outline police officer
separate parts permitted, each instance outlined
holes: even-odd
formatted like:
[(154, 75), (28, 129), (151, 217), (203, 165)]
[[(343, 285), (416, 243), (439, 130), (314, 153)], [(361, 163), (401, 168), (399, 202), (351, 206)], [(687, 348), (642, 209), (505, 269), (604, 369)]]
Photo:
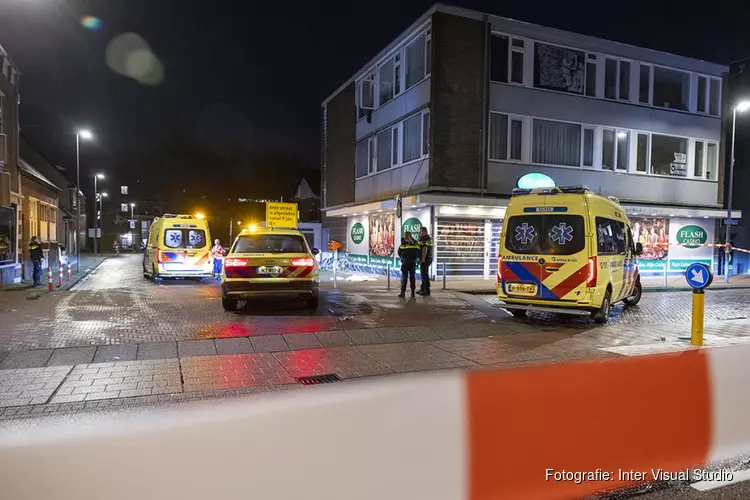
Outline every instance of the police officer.
[(411, 290), (411, 296), (415, 297), (415, 274), (417, 261), (420, 259), (420, 251), (418, 242), (414, 238), (411, 233), (406, 232), (398, 251), (398, 255), (402, 261), (401, 270), (402, 275), (401, 280), (401, 292), (398, 297), (405, 298), (406, 287), (408, 278)]
[(29, 244), (29, 253), (33, 268), (33, 286), (40, 286), (41, 284), (42, 267), (43, 253), (40, 241), (38, 236), (33, 236)]
[(420, 245), (420, 262), (421, 286), (419, 294), (425, 296), (430, 296), (430, 284), (429, 271), (433, 258), (433, 242), (428, 232), (426, 227), (422, 226), (420, 230), (419, 247)]

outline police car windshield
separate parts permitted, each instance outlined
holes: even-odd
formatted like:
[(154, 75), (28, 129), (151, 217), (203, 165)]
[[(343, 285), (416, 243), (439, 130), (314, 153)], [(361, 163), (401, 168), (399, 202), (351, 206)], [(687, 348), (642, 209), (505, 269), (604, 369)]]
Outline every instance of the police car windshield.
[(307, 251), (302, 236), (291, 235), (261, 234), (263, 235), (244, 235), (239, 237), (231, 253), (306, 253)]
[(585, 247), (584, 218), (578, 215), (535, 214), (509, 217), (506, 227), (505, 244), (508, 251), (518, 254), (545, 255), (571, 255), (582, 251)]

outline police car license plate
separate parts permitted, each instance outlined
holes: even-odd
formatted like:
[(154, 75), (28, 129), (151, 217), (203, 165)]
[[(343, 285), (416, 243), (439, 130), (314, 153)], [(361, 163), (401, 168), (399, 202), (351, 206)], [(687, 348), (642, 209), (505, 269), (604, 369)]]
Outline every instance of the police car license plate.
[(183, 263), (165, 263), (167, 264), (163, 264), (166, 271), (177, 270), (183, 270), (184, 268)]
[(261, 274), (269, 274), (273, 275), (276, 274), (281, 274), (282, 272), (282, 268), (277, 266), (263, 266), (258, 268), (258, 273)]
[(521, 295), (536, 295), (537, 290), (537, 286), (535, 284), (515, 283), (510, 283), (506, 285), (508, 293), (516, 294)]

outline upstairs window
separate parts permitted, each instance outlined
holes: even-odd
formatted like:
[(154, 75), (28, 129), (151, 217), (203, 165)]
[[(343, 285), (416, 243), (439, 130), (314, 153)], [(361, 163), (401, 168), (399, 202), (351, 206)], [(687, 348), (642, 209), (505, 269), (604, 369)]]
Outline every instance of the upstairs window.
[(405, 75), (405, 89), (410, 88), (421, 81), (430, 73), (431, 65), (431, 49), (432, 45), (431, 40), (431, 30), (427, 30), (426, 32), (418, 36), (405, 46), (405, 62), (406, 66)]
[(367, 115), (368, 112), (374, 109), (374, 98), (375, 76), (374, 72), (370, 72), (361, 80), (357, 82), (355, 92), (356, 99), (357, 101), (358, 119), (362, 118)]
[(534, 86), (538, 88), (547, 89), (578, 94), (584, 94), (586, 73), (586, 52), (537, 42), (534, 47)]
[(685, 138), (652, 134), (651, 147), (651, 174), (683, 177), (687, 176), (687, 150), (688, 140)]
[(653, 90), (653, 105), (659, 107), (687, 111), (689, 108), (690, 86), (690, 74), (686, 72), (660, 67), (654, 67)]
[(522, 84), (524, 83), (525, 41), (519, 38), (510, 38), (504, 35), (492, 34), (490, 49), (491, 55), (490, 80), (496, 82)]
[(545, 120), (534, 119), (533, 123), (532, 146), (532, 163), (540, 164), (579, 167), (581, 163), (582, 125)]

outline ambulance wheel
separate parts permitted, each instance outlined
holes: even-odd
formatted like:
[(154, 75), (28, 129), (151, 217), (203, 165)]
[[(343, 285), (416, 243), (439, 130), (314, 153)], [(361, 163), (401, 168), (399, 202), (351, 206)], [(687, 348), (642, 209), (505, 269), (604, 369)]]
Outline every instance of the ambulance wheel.
[(611, 296), (611, 292), (608, 288), (603, 298), (602, 303), (600, 308), (592, 313), (592, 317), (596, 323), (604, 324), (608, 322), (610, 316)]
[(238, 301), (238, 299), (236, 299), (226, 298), (222, 297), (222, 305), (224, 310), (227, 311), (233, 311), (237, 309)]
[(315, 310), (318, 308), (319, 302), (319, 297), (317, 296), (306, 299), (306, 303), (308, 307), (309, 308)]
[(520, 318), (525, 317), (527, 314), (527, 310), (523, 309), (510, 309), (511, 314), (515, 317)]
[(634, 306), (638, 304), (641, 299), (642, 293), (642, 286), (639, 279), (636, 283), (634, 291), (632, 295), (623, 301), (629, 306)]

